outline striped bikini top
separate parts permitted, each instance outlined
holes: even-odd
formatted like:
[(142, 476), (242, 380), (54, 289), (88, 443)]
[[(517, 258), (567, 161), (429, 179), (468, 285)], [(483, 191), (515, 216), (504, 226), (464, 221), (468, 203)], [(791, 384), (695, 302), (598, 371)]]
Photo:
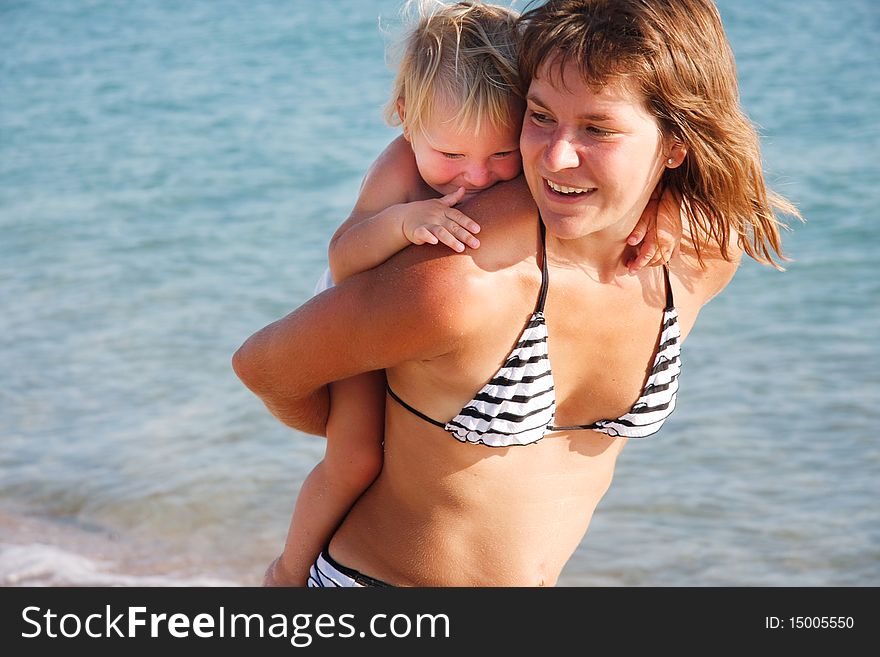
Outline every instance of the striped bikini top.
[(445, 423), (434, 420), (406, 403), (388, 386), (389, 395), (405, 408), (424, 420), (444, 429), (459, 441), (496, 447), (534, 444), (550, 432), (577, 430), (593, 430), (613, 437), (644, 438), (657, 432), (675, 407), (680, 369), (680, 330), (667, 268), (663, 266), (667, 296), (656, 354), (647, 380), (641, 395), (628, 413), (616, 419), (600, 420), (588, 425), (558, 426), (554, 424), (556, 401), (553, 375), (548, 355), (548, 332), (543, 312), (548, 288), (548, 271), (543, 223), (541, 223), (542, 253), (542, 284), (538, 303), (514, 348), (499, 371), (453, 419)]

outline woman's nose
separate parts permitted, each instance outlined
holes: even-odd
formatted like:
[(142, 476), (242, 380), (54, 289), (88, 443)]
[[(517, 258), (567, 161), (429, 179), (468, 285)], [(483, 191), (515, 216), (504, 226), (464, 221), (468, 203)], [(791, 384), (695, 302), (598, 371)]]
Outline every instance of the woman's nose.
[(579, 157), (576, 149), (567, 136), (563, 134), (554, 134), (545, 151), (544, 158), (547, 169), (551, 171), (558, 171), (570, 168), (576, 168), (579, 164)]

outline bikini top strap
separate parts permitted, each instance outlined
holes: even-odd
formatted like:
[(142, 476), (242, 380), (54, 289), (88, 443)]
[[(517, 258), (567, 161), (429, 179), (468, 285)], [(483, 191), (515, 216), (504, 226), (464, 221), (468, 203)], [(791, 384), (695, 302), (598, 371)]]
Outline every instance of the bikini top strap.
[(536, 308), (536, 312), (543, 312), (547, 294), (549, 282), (549, 276), (546, 249), (545, 226), (539, 212), (539, 219), (542, 254), (542, 283), (538, 303)]
[(430, 417), (411, 406), (398, 396), (392, 389), (386, 380), (386, 390), (393, 399), (404, 408), (425, 421), (441, 428), (445, 428), (445, 424)]
[(674, 301), (669, 271), (668, 264), (664, 264), (663, 267), (666, 289), (666, 306), (665, 310), (670, 310), (674, 308)]

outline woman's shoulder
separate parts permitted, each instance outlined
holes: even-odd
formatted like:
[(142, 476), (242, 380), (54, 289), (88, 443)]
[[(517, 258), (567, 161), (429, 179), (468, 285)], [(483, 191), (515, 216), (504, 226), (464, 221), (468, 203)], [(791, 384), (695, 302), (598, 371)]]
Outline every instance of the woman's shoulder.
[(515, 221), (522, 215), (536, 215), (537, 209), (524, 177), (521, 173), (517, 178), (498, 183), (463, 202), (460, 207), (473, 214), (474, 218), (478, 216), (483, 217), (486, 222), (493, 225), (497, 223), (507, 224), (511, 221)]
[(435, 273), (450, 272), (454, 275), (471, 268), (497, 270), (521, 261), (524, 255), (536, 252), (538, 232), (538, 217), (536, 208), (525, 182), (521, 176), (513, 180), (497, 184), (455, 207), (480, 225), (479, 237), (480, 245), (477, 249), (467, 248), (461, 253), (454, 252), (442, 244), (409, 246), (400, 254), (403, 259), (421, 262)]
[(488, 265), (493, 260), (510, 264), (522, 260), (522, 255), (535, 252), (537, 244), (538, 215), (536, 206), (523, 177), (520, 176), (512, 180), (496, 184), (457, 207), (480, 225), (479, 239), (482, 245), (471, 253), (477, 264), (484, 262)]
[(480, 246), (476, 249), (467, 248), (463, 253), (452, 252), (446, 245), (412, 245), (402, 250), (378, 269), (377, 274), (383, 278), (395, 295), (403, 295), (429, 317), (425, 319), (436, 326), (445, 325), (461, 331), (472, 319), (478, 323), (484, 320), (486, 304), (497, 302), (498, 290), (505, 287), (498, 284), (498, 279), (514, 274), (521, 268), (528, 268), (528, 260), (536, 255), (539, 242), (537, 212), (524, 182), (516, 179), (492, 187), (459, 206), (461, 210), (480, 224)]

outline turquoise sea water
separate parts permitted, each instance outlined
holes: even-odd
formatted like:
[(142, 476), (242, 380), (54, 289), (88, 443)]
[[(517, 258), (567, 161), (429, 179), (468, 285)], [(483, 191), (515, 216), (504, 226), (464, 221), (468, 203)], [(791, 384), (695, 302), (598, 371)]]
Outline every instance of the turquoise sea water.
[[(324, 264), (327, 239), (349, 211), (365, 168), (397, 131), (382, 124), (380, 109), (391, 81), (379, 19), (393, 24), (399, 4), (389, 1), (197, 1), (4, 0), (0, 13), (0, 584), (258, 584), (264, 565), (279, 551), (299, 484), (323, 452), (320, 440), (285, 429), (238, 381), (230, 369), (230, 356), (247, 335), (306, 300)], [(876, 439), (880, 417), (880, 277), (876, 274), (877, 210), (880, 205), (880, 7), (872, 0), (724, 0), (718, 3), (737, 57), (744, 105), (762, 133), (770, 183), (797, 203), (808, 220), (785, 237), (792, 262), (784, 274), (747, 262), (727, 290), (707, 306), (686, 345), (679, 408), (655, 440), (629, 444), (587, 536), (562, 575), (560, 585), (880, 585), (880, 450)]]

